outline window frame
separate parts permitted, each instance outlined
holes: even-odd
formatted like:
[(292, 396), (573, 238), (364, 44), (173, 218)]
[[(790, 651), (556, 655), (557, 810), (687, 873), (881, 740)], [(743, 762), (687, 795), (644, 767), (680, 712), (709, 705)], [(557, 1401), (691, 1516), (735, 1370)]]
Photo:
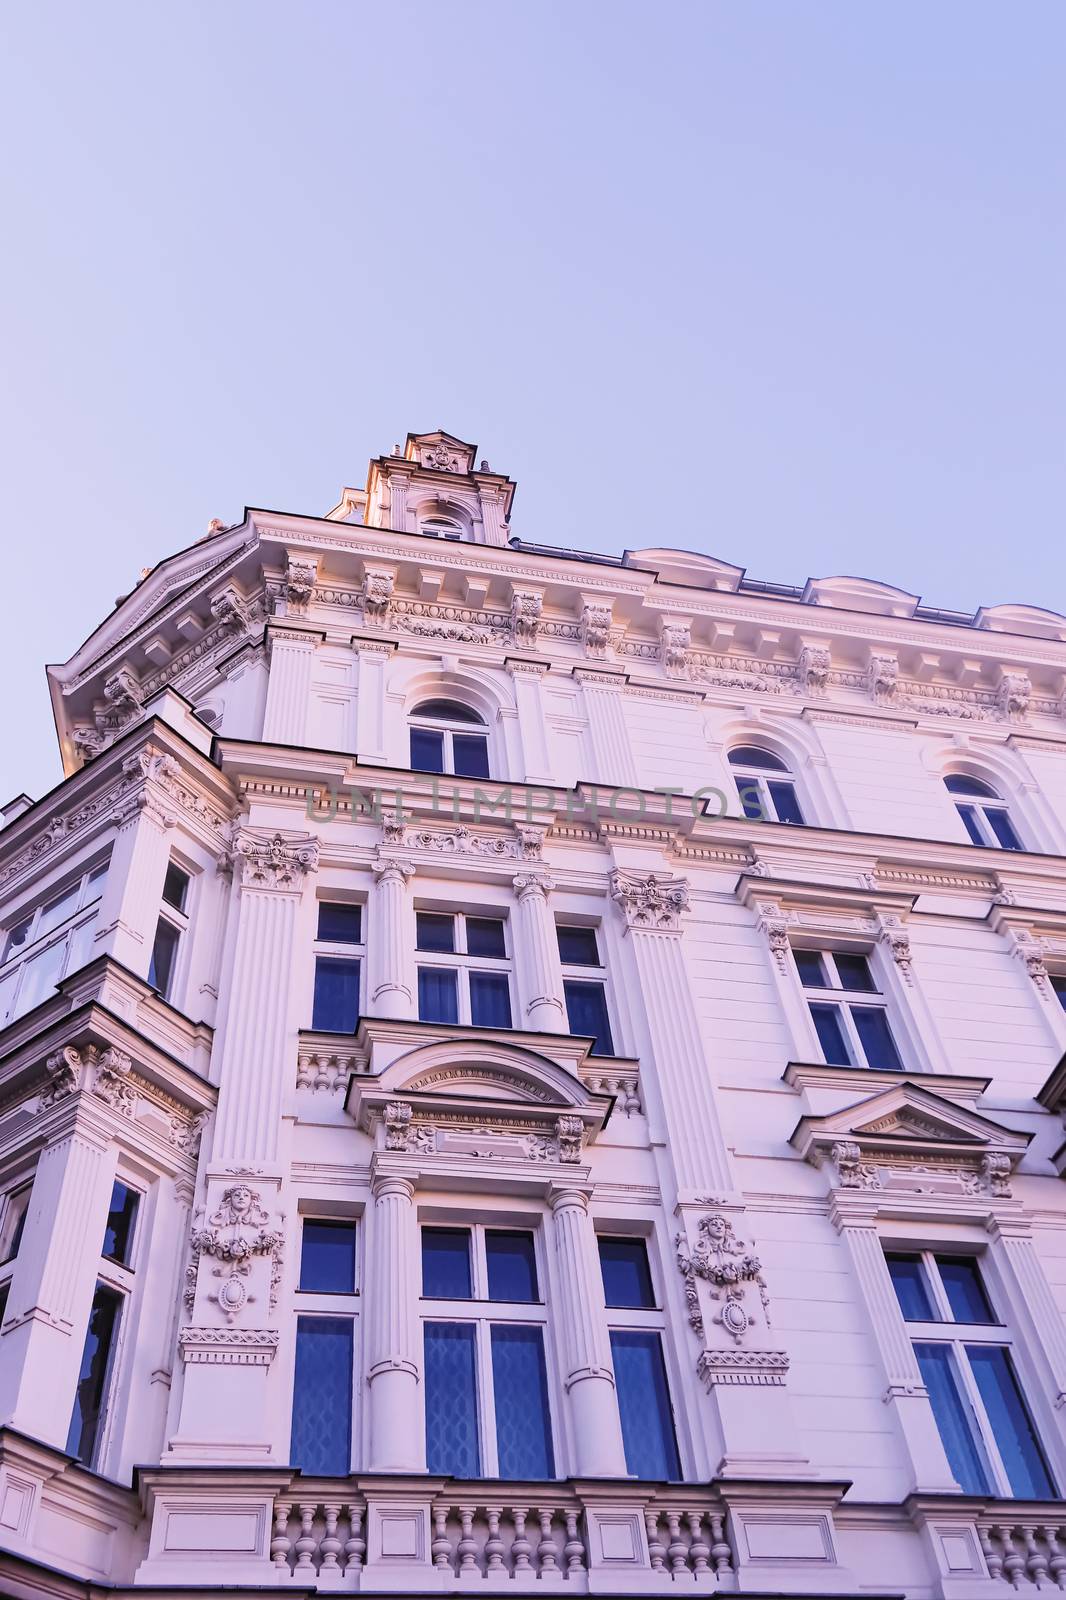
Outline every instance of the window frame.
[[(567, 984), (577, 982), (595, 985), (602, 990), (611, 1047), (610, 1051), (590, 1051), (598, 1059), (618, 1059), (621, 1053), (616, 1033), (618, 1010), (615, 1004), (609, 973), (603, 954), (604, 929), (601, 921), (577, 916), (557, 915), (555, 919), (556, 941), (563, 987), (564, 1007), (568, 1028), (572, 1032), (566, 989)], [(588, 929), (593, 933), (598, 960), (596, 965), (563, 960), (557, 932), (562, 927), (579, 927)]]
[[(425, 1021), (430, 1026), (461, 1026), (504, 1029), (504, 1024), (473, 1023), (469, 975), (480, 971), (506, 977), (510, 1020), (506, 1027), (509, 1032), (515, 1029), (516, 1005), (514, 948), (507, 906), (470, 908), (457, 910), (445, 905), (415, 904), (415, 959), (416, 1007), (419, 1021)], [(419, 973), (423, 969), (456, 971), (457, 1019), (454, 1024), (422, 1018), (419, 997)], [(483, 920), (502, 923), (505, 954), (501, 957), (469, 955), (468, 948), (467, 922), (470, 918), (476, 922)], [(418, 919), (420, 915), (450, 917), (453, 922), (453, 942), (456, 947), (452, 952), (423, 950), (418, 947)]]
[[(0, 951), (0, 1028), (16, 1020), (27, 1010), (44, 1002), (65, 977), (84, 963), (75, 959), (80, 946), (79, 936), (96, 922), (110, 864), (110, 854), (83, 866), (79, 873), (67, 878), (34, 903), (28, 914), (15, 915), (3, 928), (3, 942)], [(48, 951), (59, 945), (64, 946), (55, 983), (27, 1007), (21, 1005), (28, 967)], [(48, 908), (67, 896), (76, 888), (76, 905), (62, 921), (40, 932), (40, 925)], [(13, 951), (8, 947), (11, 937), (27, 920), (30, 925), (25, 940)], [(12, 980), (8, 998), (4, 1000), (5, 985)]]
[[(316, 1029), (314, 1019), (319, 961), (341, 960), (357, 962), (359, 968), (356, 1013), (352, 1033), (366, 1006), (367, 965), (367, 930), (368, 904), (364, 898), (346, 898), (337, 891), (326, 890), (315, 897), (315, 931), (312, 947), (310, 1030), (332, 1034), (345, 1033), (346, 1029)], [(360, 937), (358, 943), (324, 939), (319, 936), (320, 909), (323, 904), (358, 905), (360, 913)]]
[[(794, 970), (804, 998), (815, 1040), (824, 1060), (825, 1054), (814, 1017), (813, 1005), (832, 1006), (835, 1010), (849, 1056), (848, 1067), (875, 1072), (906, 1071), (906, 1057), (900, 1046), (900, 1036), (907, 1037), (902, 1028), (893, 1026), (892, 998), (878, 987), (878, 978), (871, 952), (838, 947), (794, 945), (790, 949)], [(875, 1067), (870, 1062), (851, 1013), (852, 1005), (860, 1008), (881, 1011), (899, 1062), (898, 1067)], [(847, 988), (841, 983), (836, 963), (836, 956), (861, 957), (865, 962), (873, 987), (869, 990)], [(816, 955), (821, 959), (830, 980), (828, 985), (819, 987), (805, 983), (796, 958), (800, 954)]]

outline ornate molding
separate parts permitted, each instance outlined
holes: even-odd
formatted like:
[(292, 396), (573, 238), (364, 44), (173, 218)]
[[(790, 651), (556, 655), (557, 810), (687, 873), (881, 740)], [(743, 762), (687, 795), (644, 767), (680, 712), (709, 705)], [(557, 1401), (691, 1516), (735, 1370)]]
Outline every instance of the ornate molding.
[(616, 869), (610, 876), (610, 896), (623, 912), (628, 929), (663, 932), (680, 932), (682, 915), (688, 908), (689, 900), (688, 879), (653, 873), (645, 875)]

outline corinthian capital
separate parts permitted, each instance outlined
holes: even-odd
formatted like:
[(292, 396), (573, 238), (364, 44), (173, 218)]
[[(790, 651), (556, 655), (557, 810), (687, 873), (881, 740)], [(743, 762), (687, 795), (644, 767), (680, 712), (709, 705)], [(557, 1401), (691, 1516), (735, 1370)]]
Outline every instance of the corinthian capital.
[(233, 857), (243, 885), (263, 889), (293, 890), (299, 888), (305, 875), (318, 870), (319, 842), (314, 836), (276, 832), (272, 835), (246, 828), (240, 830), (234, 842)]
[(611, 875), (611, 896), (622, 911), (629, 928), (649, 931), (680, 932), (680, 916), (688, 907), (688, 879), (664, 874), (639, 874), (618, 870)]

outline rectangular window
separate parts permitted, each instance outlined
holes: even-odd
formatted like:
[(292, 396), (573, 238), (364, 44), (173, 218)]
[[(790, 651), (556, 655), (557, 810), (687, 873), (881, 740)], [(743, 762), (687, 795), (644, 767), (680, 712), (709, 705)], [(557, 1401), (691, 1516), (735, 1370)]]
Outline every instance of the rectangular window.
[(424, 1368), (427, 1462), (428, 1473), (468, 1478), (481, 1476), (477, 1407), (476, 1328), (474, 1324), (427, 1322), (424, 1326)]
[(656, 1332), (626, 1329), (611, 1329), (610, 1337), (627, 1470), (638, 1479), (675, 1480), (680, 1479), (680, 1466), (660, 1335)]
[(319, 901), (315, 957), (313, 1004), (311, 1026), (314, 1031), (351, 1034), (356, 1030), (360, 1013), (363, 925), (362, 906), (357, 902)]
[(608, 1307), (655, 1308), (656, 1304), (645, 1240), (638, 1238), (625, 1238), (601, 1234), (598, 1238), (599, 1255), (606, 1303)]
[(889, 1022), (886, 1000), (877, 988), (868, 958), (861, 953), (793, 950), (797, 972), (808, 997), (808, 1008), (826, 1064), (865, 1067), (876, 1070), (903, 1071), (903, 1064)]
[(418, 964), (419, 1019), (423, 1021), (503, 1029), (512, 1028), (511, 984), (505, 919), (478, 914), (420, 911), (416, 913), (416, 948), (421, 955), (434, 958)]
[(589, 968), (602, 968), (597, 930), (591, 926), (559, 922), (556, 926), (558, 944), (563, 973), (563, 987), (569, 1028), (572, 1036), (592, 1038), (591, 1053), (598, 1055), (614, 1055), (614, 1046), (610, 1023), (605, 977), (592, 978)]
[(113, 1289), (99, 1283), (93, 1300), (83, 1349), (75, 1400), (66, 1445), (66, 1452), (90, 1468), (95, 1465), (105, 1416), (123, 1297)]
[(301, 1229), (301, 1260), (299, 1286), (301, 1292), (351, 1294), (355, 1292), (356, 1252), (356, 1224), (342, 1220), (305, 1218)]
[(135, 1228), (139, 1205), (139, 1194), (123, 1182), (116, 1180), (113, 1185), (101, 1254), (108, 1260), (129, 1268), (131, 1260)]
[(354, 1359), (354, 1330), (352, 1318), (298, 1316), (293, 1396), (290, 1464), (307, 1474), (345, 1478), (351, 1471), (352, 1403)]

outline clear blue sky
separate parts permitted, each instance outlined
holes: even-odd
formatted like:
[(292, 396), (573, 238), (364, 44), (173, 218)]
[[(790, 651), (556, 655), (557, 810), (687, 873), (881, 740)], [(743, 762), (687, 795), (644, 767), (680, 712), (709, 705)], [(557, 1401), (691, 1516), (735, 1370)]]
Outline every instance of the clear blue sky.
[(703, 549), (782, 582), (845, 571), (880, 577), (949, 607), (1023, 599), (1066, 611), (1062, 548), (1066, 390), (1066, 7), (1041, 0), (877, 0), (521, 3), (114, 3), (9, 0), (0, 15), (0, 120), (4, 146), (1, 395), (7, 592), (0, 664), (8, 693), (1, 794), (42, 792), (59, 777), (42, 664), (67, 657), (140, 571), (247, 504), (319, 512), (409, 429), (450, 428), (520, 482), (512, 527), (523, 537), (607, 549), (662, 543)]

